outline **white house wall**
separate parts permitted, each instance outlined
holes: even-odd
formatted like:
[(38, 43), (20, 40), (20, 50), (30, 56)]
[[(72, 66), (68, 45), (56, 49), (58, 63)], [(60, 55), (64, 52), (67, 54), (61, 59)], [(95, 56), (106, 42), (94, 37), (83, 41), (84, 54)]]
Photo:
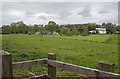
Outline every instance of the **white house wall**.
[(106, 34), (108, 32), (104, 31), (98, 31), (99, 34)]

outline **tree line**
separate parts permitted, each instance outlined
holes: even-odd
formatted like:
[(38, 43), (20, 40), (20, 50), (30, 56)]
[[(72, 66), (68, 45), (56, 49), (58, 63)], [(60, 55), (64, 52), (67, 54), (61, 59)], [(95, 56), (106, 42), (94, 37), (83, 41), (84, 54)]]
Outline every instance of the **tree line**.
[(89, 35), (89, 31), (91, 30), (95, 30), (97, 28), (106, 28), (107, 32), (109, 32), (113, 33), (117, 30), (115, 29), (119, 29), (120, 26), (115, 25), (111, 23), (104, 23), (101, 25), (95, 24), (95, 23), (79, 24), (71, 24), (61, 25), (57, 24), (53, 21), (49, 21), (48, 24), (44, 25), (45, 26), (36, 24), (32, 25), (27, 25), (22, 21), (17, 21), (19, 22), (14, 22), (9, 25), (3, 25), (0, 29), (2, 29), (2, 34), (18, 34), (23, 33), (21, 34), (35, 33), (39, 31), (45, 31), (54, 32), (52, 31), (57, 32), (62, 35)]

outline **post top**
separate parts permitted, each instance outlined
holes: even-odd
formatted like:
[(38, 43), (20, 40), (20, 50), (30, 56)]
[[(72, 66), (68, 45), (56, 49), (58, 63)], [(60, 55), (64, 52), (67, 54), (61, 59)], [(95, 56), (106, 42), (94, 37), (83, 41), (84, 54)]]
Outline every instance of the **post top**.
[(9, 55), (11, 54), (5, 51), (1, 50), (0, 53), (0, 55)]
[(47, 53), (50, 55), (57, 55), (54, 53)]
[(115, 65), (115, 63), (108, 62), (104, 61), (99, 61), (99, 63), (102, 63), (111, 65)]

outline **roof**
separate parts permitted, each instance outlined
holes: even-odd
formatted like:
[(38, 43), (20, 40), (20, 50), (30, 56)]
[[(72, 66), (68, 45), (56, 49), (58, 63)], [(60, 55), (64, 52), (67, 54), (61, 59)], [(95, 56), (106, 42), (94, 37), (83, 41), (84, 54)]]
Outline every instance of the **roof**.
[(96, 28), (96, 30), (106, 31), (106, 28)]

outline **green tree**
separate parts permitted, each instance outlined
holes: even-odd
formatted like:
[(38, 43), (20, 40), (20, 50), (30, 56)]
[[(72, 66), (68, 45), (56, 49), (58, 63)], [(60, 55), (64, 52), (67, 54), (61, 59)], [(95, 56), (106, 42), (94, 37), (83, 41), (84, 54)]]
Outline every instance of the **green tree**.
[(39, 27), (40, 37), (41, 41), (43, 41), (43, 37), (45, 29), (44, 27)]
[(73, 34), (71, 35), (77, 35), (78, 33), (78, 31), (75, 26), (74, 26), (71, 33)]
[(25, 25), (23, 21), (19, 21), (17, 24), (19, 34), (20, 33), (22, 33), (27, 34), (28, 32), (28, 26), (26, 24)]
[(64, 26), (61, 30), (61, 34), (68, 35), (68, 34), (70, 31), (70, 29), (69, 28)]
[(114, 33), (115, 31), (115, 25), (114, 25), (111, 23), (107, 23), (105, 26), (105, 27), (108, 33), (109, 32)]
[(48, 24), (47, 26), (46, 24), (46, 29), (52, 32), (53, 31), (57, 31), (55, 32), (60, 31), (59, 29), (59, 25), (57, 24), (53, 21), (49, 21)]
[(0, 27), (0, 34), (2, 34), (2, 27)]
[(28, 30), (28, 32), (34, 32), (34, 26), (29, 25)]
[(12, 22), (14, 23), (11, 23), (10, 33), (14, 34), (18, 33), (17, 23), (16, 22)]
[(89, 34), (88, 30), (88, 26), (84, 26), (84, 28), (82, 34), (84, 36), (88, 36)]
[(35, 32), (39, 31), (39, 27), (36, 23), (34, 26), (34, 32)]
[(79, 26), (78, 31), (80, 34), (83, 32), (83, 27), (81, 26)]
[(103, 23), (102, 22), (102, 26), (105, 26), (107, 24)]
[(10, 32), (10, 26), (8, 25), (3, 25), (1, 29), (2, 33), (5, 34), (9, 34)]

